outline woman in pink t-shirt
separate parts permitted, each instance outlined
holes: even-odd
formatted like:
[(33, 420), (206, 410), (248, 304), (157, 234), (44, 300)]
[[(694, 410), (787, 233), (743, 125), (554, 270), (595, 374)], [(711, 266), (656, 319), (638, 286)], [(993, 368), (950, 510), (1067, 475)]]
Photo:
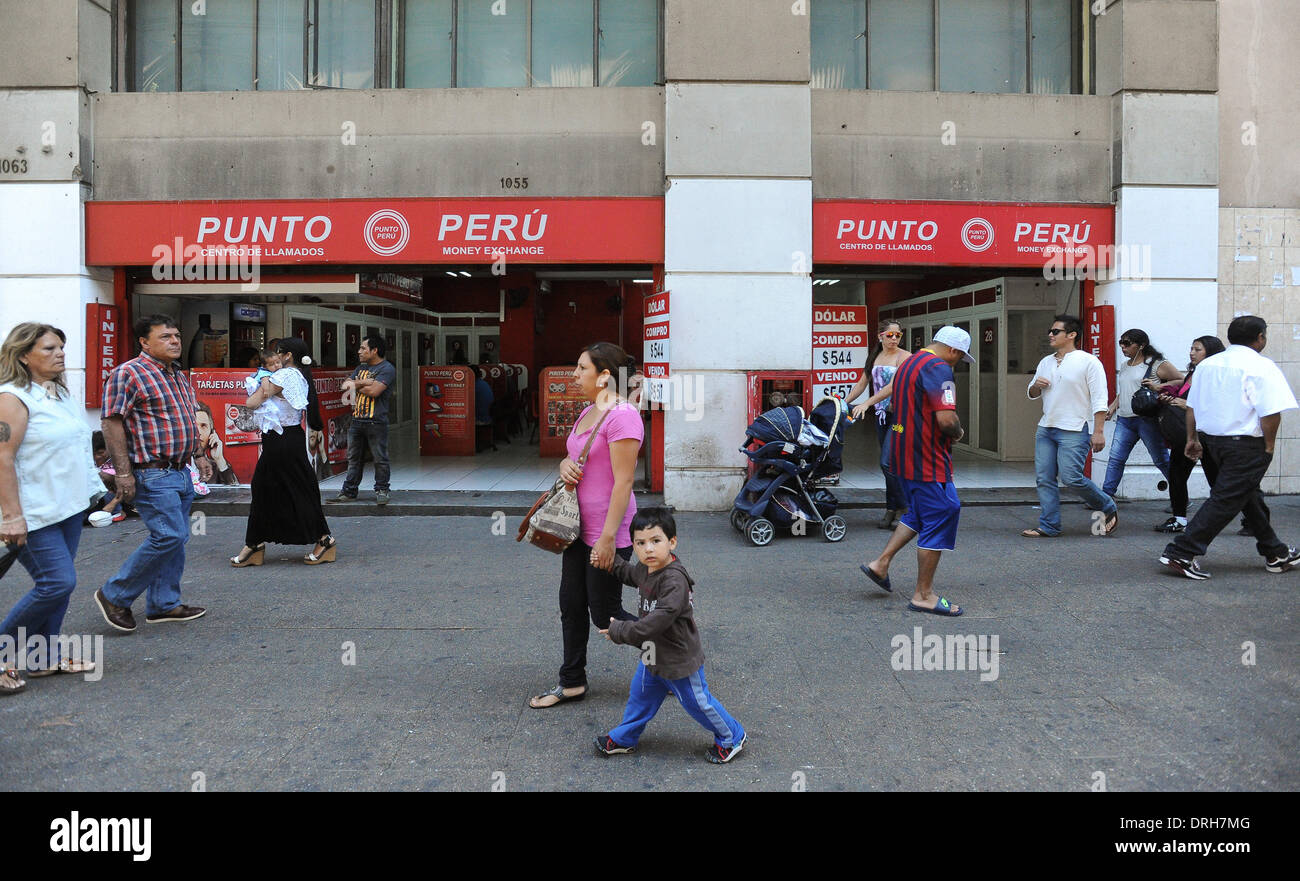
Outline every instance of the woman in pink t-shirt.
[[(587, 689), (585, 666), (590, 622), (604, 629), (611, 619), (634, 620), (636, 616), (623, 609), (621, 602), (622, 583), (606, 570), (616, 554), (627, 560), (631, 553), (630, 523), (637, 509), (632, 493), (638, 454), (644, 433), (640, 411), (617, 395), (619, 388), (632, 371), (633, 361), (620, 346), (601, 341), (587, 347), (581, 354), (573, 377), (592, 404), (583, 410), (567, 441), (568, 456), (560, 463), (560, 475), (571, 486), (576, 485), (581, 519), (580, 536), (563, 554), (560, 600), (564, 651), (558, 686), (530, 700), (530, 707), (543, 708), (585, 697)], [(597, 431), (583, 468), (576, 463), (593, 430)]]

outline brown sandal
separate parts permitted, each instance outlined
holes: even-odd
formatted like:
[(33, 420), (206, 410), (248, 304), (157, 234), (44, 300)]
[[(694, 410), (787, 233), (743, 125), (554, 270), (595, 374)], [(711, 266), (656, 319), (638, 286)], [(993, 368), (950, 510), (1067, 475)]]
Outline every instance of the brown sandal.
[(40, 670), (32, 670), (28, 671), (29, 678), (38, 678), (56, 674), (83, 674), (95, 671), (96, 663), (89, 661), (83, 661), (61, 660), (57, 666)]
[(23, 691), (26, 687), (26, 682), (21, 678), (16, 670), (11, 668), (6, 668), (0, 672), (0, 695), (13, 694)]
[(1021, 531), (1020, 536), (1028, 538), (1055, 538), (1060, 536), (1045, 533), (1037, 528), (1031, 528)]
[(577, 701), (584, 699), (587, 693), (586, 687), (581, 693), (574, 695), (565, 695), (563, 686), (558, 685), (542, 694), (530, 698), (529, 706), (533, 708), (547, 708), (564, 702)]

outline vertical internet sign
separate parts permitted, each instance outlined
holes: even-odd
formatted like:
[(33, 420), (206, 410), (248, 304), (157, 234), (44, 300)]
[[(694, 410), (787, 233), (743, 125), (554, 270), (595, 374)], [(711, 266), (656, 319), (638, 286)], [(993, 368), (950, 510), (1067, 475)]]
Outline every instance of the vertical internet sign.
[(87, 305), (86, 324), (86, 385), (85, 390), (86, 406), (101, 407), (103, 390), (107, 375), (118, 363), (117, 331), (119, 319), (119, 311), (116, 305), (93, 303)]
[(812, 406), (824, 397), (847, 397), (853, 385), (862, 376), (870, 350), (866, 306), (814, 305), (813, 310), (812, 366), (813, 372)]
[(1112, 305), (1101, 305), (1088, 308), (1085, 317), (1085, 336), (1083, 348), (1102, 362), (1108, 384), (1108, 398), (1112, 398), (1116, 395), (1117, 381), (1116, 346), (1114, 308)]
[(670, 368), (669, 323), (669, 292), (665, 291), (646, 296), (644, 303), (643, 316), (643, 372), (646, 379), (647, 400), (656, 403), (665, 403), (665, 381), (668, 377)]

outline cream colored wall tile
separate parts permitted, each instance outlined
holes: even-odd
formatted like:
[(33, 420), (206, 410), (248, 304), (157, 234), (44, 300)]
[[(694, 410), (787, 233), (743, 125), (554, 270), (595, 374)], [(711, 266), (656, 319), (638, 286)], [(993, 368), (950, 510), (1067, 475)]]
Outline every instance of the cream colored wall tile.
[(1275, 326), (1285, 326), (1286, 294), (1284, 289), (1267, 287), (1262, 285), (1257, 287), (1258, 295), (1258, 305), (1255, 314), (1264, 319), (1270, 327)]
[(1300, 248), (1300, 211), (1294, 210), (1288, 212), (1285, 222), (1284, 235), (1285, 240), (1284, 245), (1289, 248)]
[(1238, 249), (1234, 255), (1233, 285), (1237, 287), (1244, 286), (1253, 286), (1260, 283), (1259, 269), (1260, 265), (1260, 258), (1259, 249)]
[(1217, 281), (1222, 285), (1232, 285), (1234, 281), (1235, 259), (1236, 253), (1235, 248), (1220, 246), (1218, 250), (1219, 254), (1217, 276)]
[(1233, 287), (1234, 295), (1233, 311), (1234, 317), (1242, 315), (1251, 315), (1256, 314), (1259, 307), (1259, 294), (1256, 286), (1245, 286), (1237, 285)]
[(1230, 246), (1235, 244), (1234, 225), (1235, 227), (1235, 209), (1231, 208), (1220, 208), (1219, 215), (1219, 224), (1218, 241), (1220, 246)]
[(1262, 243), (1262, 219), (1256, 211), (1248, 211), (1239, 210), (1236, 215), (1234, 243), (1238, 250), (1251, 251)]

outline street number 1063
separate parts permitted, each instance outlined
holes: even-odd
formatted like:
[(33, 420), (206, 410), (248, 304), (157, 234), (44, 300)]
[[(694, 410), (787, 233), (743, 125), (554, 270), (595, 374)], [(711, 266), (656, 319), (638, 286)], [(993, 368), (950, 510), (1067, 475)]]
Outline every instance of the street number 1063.
[(28, 159), (0, 159), (0, 174), (24, 174), (28, 173)]

